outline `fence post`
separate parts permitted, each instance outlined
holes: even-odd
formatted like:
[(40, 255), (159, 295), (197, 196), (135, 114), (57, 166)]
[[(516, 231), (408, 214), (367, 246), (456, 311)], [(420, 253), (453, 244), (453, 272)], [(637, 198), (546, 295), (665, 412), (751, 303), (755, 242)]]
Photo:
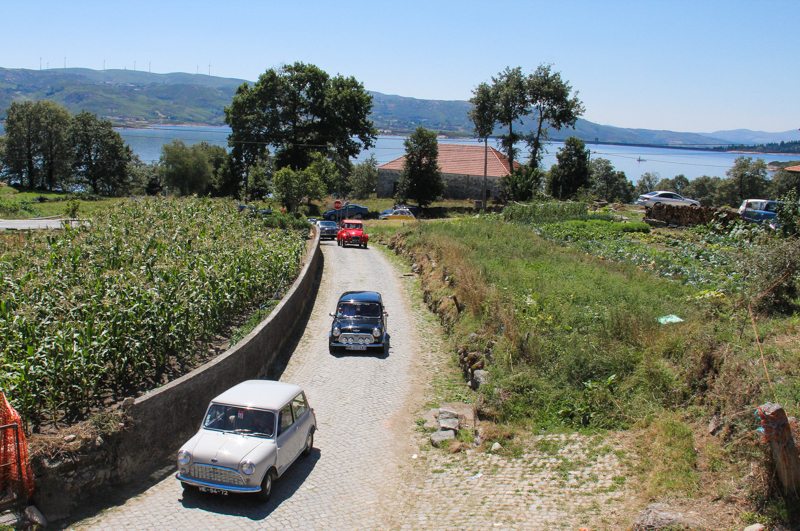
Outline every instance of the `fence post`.
[(797, 496), (800, 491), (800, 456), (792, 432), (794, 425), (794, 419), (789, 419), (781, 406), (776, 403), (766, 403), (757, 409), (757, 414), (760, 419), (762, 427), (759, 431), (763, 434), (765, 442), (769, 442), (777, 474), (786, 494)]

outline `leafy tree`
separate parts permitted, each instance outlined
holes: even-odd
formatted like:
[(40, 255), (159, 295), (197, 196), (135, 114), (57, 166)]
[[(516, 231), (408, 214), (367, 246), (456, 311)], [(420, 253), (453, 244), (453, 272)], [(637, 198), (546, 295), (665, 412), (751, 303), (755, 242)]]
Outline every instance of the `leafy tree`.
[(572, 92), (572, 88), (567, 81), (562, 80), (560, 72), (552, 72), (552, 65), (542, 63), (533, 74), (529, 75), (526, 81), (527, 101), (527, 106), (531, 108), (529, 113), (535, 116), (536, 128), (525, 137), (530, 153), (530, 167), (538, 168), (544, 152), (544, 145), (549, 141), (549, 129), (560, 130), (565, 127), (574, 127), (577, 120), (586, 111), (578, 97), (578, 91)]
[(483, 140), (485, 149), (484, 164), (484, 175), (482, 199), (483, 210), (486, 211), (487, 195), (488, 142), (488, 138), (493, 132), (498, 120), (498, 107), (493, 97), (492, 88), (486, 83), (481, 83), (477, 88), (473, 90), (473, 96), (470, 101), (473, 105), (472, 109), (468, 112), (468, 116), (474, 125), (474, 133), (475, 137)]
[(71, 139), (75, 150), (75, 155), (72, 167), (77, 185), (91, 188), (92, 192), (99, 195), (120, 196), (128, 193), (131, 185), (129, 167), (132, 160), (132, 152), (118, 132), (114, 131), (110, 121), (98, 119), (94, 114), (84, 111), (75, 116), (72, 125)]
[[(323, 185), (323, 196), (327, 194), (331, 194), (344, 188), (339, 184), (343, 181), (340, 177), (338, 166), (335, 162), (327, 159), (320, 153), (312, 153), (308, 167), (316, 176)], [(314, 199), (323, 198), (314, 196)]]
[(39, 133), (42, 179), (41, 185), (49, 190), (64, 189), (71, 179), (71, 163), (73, 156), (73, 151), (70, 136), (70, 130), (72, 122), (72, 116), (68, 110), (52, 100), (42, 100), (33, 105), (39, 115), (39, 121), (41, 129)]
[(374, 192), (377, 186), (377, 168), (378, 162), (373, 153), (369, 158), (361, 162), (355, 166), (353, 171), (349, 177), (349, 183), (352, 190), (352, 195), (357, 199), (366, 199)]
[(547, 194), (559, 199), (567, 199), (574, 198), (581, 190), (590, 187), (589, 158), (589, 151), (585, 148), (585, 141), (573, 136), (566, 139), (564, 147), (560, 148), (556, 156), (558, 163), (551, 167), (547, 184)]
[(785, 195), (792, 190), (793, 190), (800, 195), (800, 172), (791, 172), (781, 169), (774, 176), (771, 181), (771, 197), (780, 197)]
[(436, 133), (419, 126), (404, 142), (406, 153), (402, 171), (398, 182), (397, 197), (402, 202), (412, 199), (424, 208), (441, 197), (446, 189), (446, 185), (442, 177), (440, 168), (438, 164), (438, 142)]
[(130, 184), (129, 193), (133, 195), (158, 195), (162, 190), (161, 183), (161, 179), (157, 165), (143, 162), (138, 155), (133, 154), (129, 163), (127, 171)]
[(312, 163), (311, 154), (317, 152), (332, 160), (343, 161), (355, 156), (363, 149), (373, 147), (377, 132), (369, 118), (372, 107), (372, 97), (354, 77), (332, 77), (315, 66), (298, 62), (281, 68), (267, 70), (251, 88), (247, 82), (238, 88), (230, 106), (225, 108), (225, 120), (232, 130), (229, 140), (234, 158), (242, 169), (248, 170), (270, 145), (275, 148), (276, 168), (290, 167), (297, 172)]
[(160, 163), (164, 186), (179, 190), (179, 195), (204, 194), (212, 176), (212, 168), (204, 149), (199, 143), (188, 147), (182, 140), (176, 139), (171, 143), (162, 145)]
[(634, 185), (630, 182), (622, 171), (615, 171), (613, 166), (609, 160), (601, 158), (596, 158), (590, 162), (590, 171), (593, 191), (598, 198), (611, 202), (616, 201), (624, 203), (632, 203), (634, 199)]
[(284, 167), (276, 172), (274, 178), (274, 183), (275, 191), (282, 205), (290, 212), (294, 212), (304, 198), (313, 199), (321, 199), (325, 193), (325, 188), (324, 184), (319, 177), (311, 167), (305, 169), (301, 171), (295, 171), (288, 167)]
[(48, 187), (52, 189), (63, 184), (69, 177), (71, 154), (69, 139), (69, 130), (71, 117), (68, 111), (49, 99), (35, 102), (27, 101), (22, 103), (12, 102), (7, 111), (7, 118), (5, 124), (6, 137), (5, 158), (5, 169), (9, 184), (18, 183), (31, 189)]
[(769, 188), (766, 163), (763, 159), (758, 159), (754, 161), (751, 157), (740, 156), (735, 161), (733, 167), (726, 172), (727, 176), (734, 181), (738, 190), (738, 198), (729, 193), (729, 202), (727, 204), (734, 205), (748, 198), (761, 198), (765, 196)]
[(511, 201), (530, 201), (536, 198), (541, 192), (546, 177), (545, 173), (539, 169), (525, 165), (520, 167), (517, 171), (506, 176), (501, 181), (502, 190), (501, 195), (501, 199), (506, 202)]
[(692, 198), (700, 202), (704, 206), (718, 206), (717, 197), (717, 191), (721, 181), (720, 177), (702, 176), (693, 180), (682, 190), (682, 194)]
[(645, 172), (640, 178), (637, 182), (636, 186), (635, 193), (640, 195), (645, 194), (649, 192), (657, 190), (656, 185), (660, 182), (661, 178), (659, 172)]
[(520, 134), (513, 131), (513, 125), (529, 114), (526, 81), (520, 67), (513, 68), (507, 67), (504, 71), (498, 74), (498, 77), (492, 77), (493, 84), (491, 94), (496, 106), (496, 117), (498, 123), (508, 128), (508, 133), (501, 135), (501, 144), (509, 160), (510, 168), (513, 172), (514, 167), (513, 163), (517, 150), (514, 145), (521, 139)]
[(5, 159), (6, 147), (7, 137), (4, 135), (0, 137), (0, 175), (4, 175), (5, 165)]
[(684, 194), (690, 182), (683, 174), (678, 174), (680, 175), (676, 175), (672, 182), (673, 189), (678, 193), (682, 195)]

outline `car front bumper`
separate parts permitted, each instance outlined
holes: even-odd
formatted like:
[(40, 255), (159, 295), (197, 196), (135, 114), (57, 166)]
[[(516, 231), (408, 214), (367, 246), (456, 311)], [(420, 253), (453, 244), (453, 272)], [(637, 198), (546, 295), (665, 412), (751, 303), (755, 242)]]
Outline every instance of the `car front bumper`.
[(176, 478), (183, 483), (198, 487), (202, 487), (225, 491), (241, 493), (253, 493), (261, 491), (261, 484), (252, 486), (244, 485), (233, 485), (225, 483), (203, 480), (190, 476), (185, 475), (178, 471)]

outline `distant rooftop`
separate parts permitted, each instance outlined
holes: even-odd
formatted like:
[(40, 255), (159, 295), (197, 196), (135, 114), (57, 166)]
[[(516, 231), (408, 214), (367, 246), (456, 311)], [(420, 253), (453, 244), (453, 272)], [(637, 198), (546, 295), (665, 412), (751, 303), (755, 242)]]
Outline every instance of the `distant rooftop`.
[[(446, 144), (440, 143), (438, 147), (438, 163), (443, 174), (454, 174), (482, 176), (484, 172), (484, 146), (474, 145)], [(488, 153), (487, 175), (491, 177), (503, 177), (510, 174), (508, 158), (495, 149), (490, 147)], [(404, 156), (378, 167), (379, 169), (392, 170), (402, 170), (405, 158)], [(519, 162), (514, 162), (515, 169), (519, 167)]]
[(792, 172), (800, 172), (800, 165), (796, 165), (796, 166), (787, 167), (786, 170)]

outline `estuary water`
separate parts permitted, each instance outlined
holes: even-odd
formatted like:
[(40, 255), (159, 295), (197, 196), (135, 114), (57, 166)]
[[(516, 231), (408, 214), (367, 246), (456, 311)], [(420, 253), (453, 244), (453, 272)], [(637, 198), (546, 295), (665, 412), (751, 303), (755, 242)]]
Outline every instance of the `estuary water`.
[[(634, 183), (646, 172), (657, 173), (663, 178), (672, 178), (681, 173), (690, 180), (705, 175), (723, 177), (742, 153), (698, 151), (669, 148), (616, 145), (607, 145), (588, 143), (592, 159), (599, 158), (608, 159), (617, 171), (622, 171)], [(152, 163), (159, 160), (162, 145), (178, 139), (189, 145), (203, 141), (216, 145), (227, 146), (228, 127), (157, 126), (143, 129), (131, 129), (121, 128), (117, 130), (143, 162)], [(357, 160), (362, 160), (374, 153), (379, 165), (392, 161), (404, 155), (403, 136), (383, 136), (377, 138), (375, 147), (360, 154)], [(543, 159), (543, 167), (548, 168), (557, 161), (555, 155), (564, 143), (554, 142), (547, 147), (548, 152)], [(749, 157), (762, 158), (768, 162), (776, 161), (783, 162), (799, 159), (796, 155), (744, 154)], [(483, 145), (474, 139), (440, 139), (440, 143)], [(521, 144), (520, 161), (526, 160), (528, 155)], [(489, 146), (499, 148), (497, 141), (490, 138)], [(0, 125), (0, 134), (4, 133)]]

